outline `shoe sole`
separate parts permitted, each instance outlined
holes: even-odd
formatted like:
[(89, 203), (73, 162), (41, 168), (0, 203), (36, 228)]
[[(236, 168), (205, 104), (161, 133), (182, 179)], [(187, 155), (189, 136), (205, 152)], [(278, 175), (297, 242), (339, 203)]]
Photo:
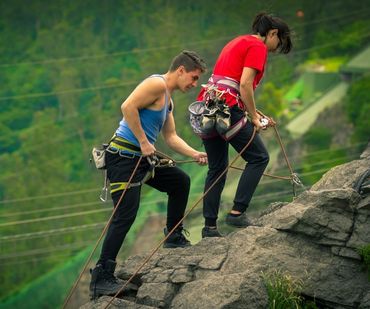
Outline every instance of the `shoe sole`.
[(109, 290), (103, 290), (99, 289), (101, 290), (97, 290), (94, 292), (90, 291), (89, 294), (91, 300), (97, 299), (98, 298), (102, 296), (114, 296), (119, 290), (120, 292), (119, 294), (123, 293), (125, 291), (118, 289), (117, 291), (113, 292)]

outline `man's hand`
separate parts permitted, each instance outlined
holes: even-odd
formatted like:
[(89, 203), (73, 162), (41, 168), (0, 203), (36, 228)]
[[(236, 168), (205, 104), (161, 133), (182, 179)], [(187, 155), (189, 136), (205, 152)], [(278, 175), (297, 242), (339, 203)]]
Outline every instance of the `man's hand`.
[(203, 152), (197, 152), (192, 156), (194, 160), (196, 160), (199, 165), (204, 165), (208, 164), (208, 161), (207, 154)]
[(154, 155), (156, 150), (156, 149), (149, 141), (145, 141), (141, 143), (140, 142), (140, 146), (142, 154), (144, 157)]

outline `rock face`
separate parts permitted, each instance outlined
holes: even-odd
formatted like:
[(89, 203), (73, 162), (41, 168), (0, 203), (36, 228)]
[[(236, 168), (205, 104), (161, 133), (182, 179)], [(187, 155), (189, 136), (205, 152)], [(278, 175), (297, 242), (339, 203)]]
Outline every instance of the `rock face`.
[[(260, 273), (278, 270), (288, 273), (294, 278), (303, 282), (302, 295), (315, 300), (321, 308), (370, 308), (370, 282), (356, 249), (370, 243), (370, 196), (369, 187), (363, 184), (368, 178), (370, 163), (369, 147), (358, 160), (334, 168), (324, 175), (320, 181), (289, 204), (279, 203), (269, 207), (256, 221), (256, 226), (241, 229), (223, 238), (207, 238), (192, 247), (181, 249), (161, 249), (138, 273), (132, 282), (138, 286), (137, 292), (121, 296), (124, 299), (115, 299), (111, 308), (227, 308), (268, 308), (267, 292)], [(145, 260), (146, 256), (131, 256), (117, 272), (118, 277), (127, 280)], [(88, 303), (81, 308), (105, 308), (111, 297), (102, 297), (96, 302)]]

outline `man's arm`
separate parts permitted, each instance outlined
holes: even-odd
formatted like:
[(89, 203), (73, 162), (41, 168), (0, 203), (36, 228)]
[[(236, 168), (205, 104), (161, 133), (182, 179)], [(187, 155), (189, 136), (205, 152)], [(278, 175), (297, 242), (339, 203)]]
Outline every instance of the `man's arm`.
[[(123, 102), (121, 106), (121, 110), (123, 114), (128, 125), (139, 142), (142, 154), (145, 156), (153, 155), (156, 149), (149, 141), (146, 136), (144, 131), (141, 125), (139, 114), (139, 110), (154, 105), (157, 100), (163, 96), (166, 90), (164, 83), (160, 79), (154, 78), (149, 78), (137, 86), (127, 99)], [(160, 105), (158, 109), (161, 109)]]
[(181, 138), (177, 135), (175, 127), (175, 123), (174, 118), (172, 113), (173, 112), (169, 113), (166, 121), (162, 129), (162, 134), (168, 146), (175, 151), (186, 156), (192, 157), (195, 160), (200, 164), (207, 164), (208, 162), (206, 153), (197, 151), (189, 145)]

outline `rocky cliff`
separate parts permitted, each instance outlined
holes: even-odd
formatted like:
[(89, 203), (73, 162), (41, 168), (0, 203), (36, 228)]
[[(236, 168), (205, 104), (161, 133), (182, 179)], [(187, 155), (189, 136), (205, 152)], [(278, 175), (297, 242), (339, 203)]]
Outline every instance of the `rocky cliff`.
[[(261, 274), (276, 270), (287, 273), (292, 277), (303, 282), (302, 295), (307, 298), (314, 299), (320, 308), (370, 308), (370, 282), (356, 249), (370, 243), (370, 192), (368, 183), (370, 162), (370, 150), (369, 146), (359, 159), (334, 168), (327, 173), (310, 190), (303, 193), (290, 203), (276, 203), (272, 205), (256, 219), (254, 226), (239, 230), (222, 238), (208, 238), (191, 247), (183, 249), (163, 249), (154, 256), (135, 278), (130, 290), (112, 303), (111, 308), (236, 308), (268, 308), (268, 296)], [(129, 278), (147, 257), (138, 255), (129, 258), (117, 271), (118, 276), (123, 279)], [(98, 301), (85, 304), (82, 309), (104, 308), (111, 297), (102, 297)]]

